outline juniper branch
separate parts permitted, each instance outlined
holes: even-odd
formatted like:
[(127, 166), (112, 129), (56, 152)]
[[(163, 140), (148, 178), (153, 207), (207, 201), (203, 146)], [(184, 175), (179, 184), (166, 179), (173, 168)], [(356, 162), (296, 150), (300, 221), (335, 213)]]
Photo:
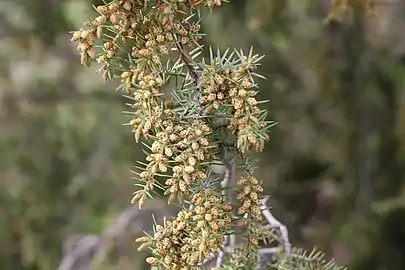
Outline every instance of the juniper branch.
[[(162, 225), (155, 224), (153, 234), (138, 238), (136, 242), (142, 242), (141, 248), (149, 248), (154, 255), (145, 260), (156, 269), (197, 269), (206, 262), (216, 257), (216, 265), (239, 269), (241, 264), (254, 268), (262, 268), (261, 255), (272, 254), (283, 259), (277, 265), (289, 268), (291, 248), (287, 228), (275, 218), (266, 206), (267, 197), (263, 197), (262, 182), (255, 177), (248, 155), (252, 152), (262, 151), (268, 130), (273, 122), (265, 121), (266, 111), (258, 108), (263, 101), (255, 100), (257, 85), (253, 78), (262, 76), (254, 72), (263, 56), (253, 55), (253, 49), (246, 55), (241, 51), (235, 50), (230, 54), (226, 51), (221, 55), (219, 51), (216, 55), (210, 49), (210, 63), (206, 64), (202, 58), (202, 66), (193, 60), (193, 51), (187, 51), (201, 36), (198, 32), (200, 28), (199, 21), (195, 25), (188, 23), (197, 8), (221, 6), (222, 0), (180, 1), (175, 0), (161, 1), (124, 1), (110, 2), (96, 8), (100, 15), (86, 24), (90, 29), (73, 32), (72, 41), (78, 41), (82, 64), (89, 65), (96, 58), (107, 80), (117, 76), (123, 80), (119, 88), (132, 95), (130, 107), (135, 111), (131, 122), (137, 143), (141, 137), (149, 141), (143, 143), (147, 150), (146, 163), (141, 162), (140, 172), (135, 172), (142, 188), (134, 193), (133, 201), (143, 205), (155, 187), (162, 189), (170, 202), (177, 200), (182, 203), (183, 209), (171, 220), (166, 219)], [(180, 77), (181, 87), (173, 91), (171, 98), (167, 99), (160, 90), (173, 76)], [(282, 249), (259, 245), (259, 240), (267, 239), (273, 229), (278, 229)], [(219, 182), (213, 177), (210, 165), (219, 157), (225, 168), (225, 174)], [(169, 49), (179, 51), (179, 60), (172, 65), (169, 60), (165, 69), (160, 58), (169, 54)], [(236, 178), (236, 162), (240, 158), (244, 163), (246, 177)], [(96, 54), (95, 40), (102, 40), (101, 53)], [(157, 181), (157, 176), (166, 179), (164, 186)], [(263, 217), (267, 219), (267, 227), (262, 224)], [(236, 242), (236, 235), (240, 236), (241, 242)], [(128, 55), (128, 61), (121, 54)]]

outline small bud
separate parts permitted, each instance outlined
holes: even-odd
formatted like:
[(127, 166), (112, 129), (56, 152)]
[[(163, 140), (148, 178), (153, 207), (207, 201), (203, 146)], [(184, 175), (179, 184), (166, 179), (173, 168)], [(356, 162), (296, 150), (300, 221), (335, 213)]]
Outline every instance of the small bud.
[(192, 166), (186, 166), (184, 169), (185, 172), (190, 174), (190, 173), (194, 172), (195, 168)]
[(145, 196), (142, 196), (139, 200), (139, 209), (142, 209), (145, 203)]
[(132, 4), (130, 2), (126, 2), (123, 4), (123, 8), (128, 11), (130, 11), (132, 8)]
[(166, 165), (162, 163), (159, 163), (158, 166), (160, 171), (164, 173), (164, 172), (168, 172), (166, 171), (168, 170)]
[(147, 242), (142, 244), (138, 247), (137, 251), (138, 250), (139, 251), (143, 250), (149, 246), (149, 243)]
[(140, 193), (136, 193), (133, 198), (132, 197), (131, 204), (132, 204), (139, 200), (141, 196), (141, 194)]
[(195, 150), (199, 149), (199, 144), (196, 142), (192, 142), (191, 146), (193, 150)]
[(102, 32), (102, 28), (100, 25), (98, 28), (97, 26), (96, 34), (97, 38), (101, 38), (102, 36), (103, 30)]
[(94, 49), (92, 48), (87, 51), (87, 52), (90, 57), (94, 59), (95, 57), (96, 59), (96, 54)]
[(98, 5), (97, 10), (98, 12), (103, 15), (107, 14), (109, 10), (107, 6), (103, 5), (99, 6)]
[(217, 6), (221, 6), (222, 5), (221, 0), (214, 0), (214, 5)]
[(82, 53), (86, 51), (87, 50), (87, 46), (85, 44), (82, 43), (78, 44), (77, 49), (77, 50)]
[(137, 242), (144, 242), (149, 241), (149, 237), (145, 236), (143, 236), (138, 238), (134, 241)]
[(111, 3), (109, 6), (109, 8), (110, 12), (114, 13), (117, 12), (119, 7), (117, 3)]
[(102, 16), (97, 16), (99, 17), (95, 18), (95, 20), (98, 25), (102, 25), (103, 24), (107, 21), (107, 17), (103, 15), (100, 15)]
[(169, 157), (171, 157), (173, 154), (173, 152), (171, 148), (167, 147), (165, 149), (165, 155)]
[(132, 76), (132, 73), (130, 72), (124, 72), (121, 74), (121, 78), (124, 79), (126, 79)]
[(146, 260), (147, 263), (151, 265), (157, 265), (159, 262), (157, 258), (153, 257), (147, 257)]
[(83, 30), (82, 32), (81, 30), (80, 37), (83, 39), (87, 39), (90, 35), (89, 31), (87, 30)]
[(71, 42), (72, 41), (76, 41), (80, 39), (81, 38), (81, 34), (80, 31), (74, 31), (72, 34)]

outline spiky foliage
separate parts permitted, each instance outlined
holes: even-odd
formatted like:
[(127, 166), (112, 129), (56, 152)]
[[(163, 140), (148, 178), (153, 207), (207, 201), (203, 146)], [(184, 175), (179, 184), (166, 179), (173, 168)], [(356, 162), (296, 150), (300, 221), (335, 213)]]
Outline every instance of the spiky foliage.
[[(266, 111), (259, 108), (261, 102), (256, 99), (258, 85), (254, 79), (264, 77), (255, 72), (263, 56), (255, 55), (252, 48), (248, 53), (237, 50), (223, 52), (210, 50), (209, 60), (199, 57), (203, 49), (198, 42), (203, 35), (200, 31), (202, 9), (221, 6), (222, 0), (116, 0), (94, 8), (100, 15), (86, 23), (87, 28), (73, 32), (72, 41), (77, 41), (82, 65), (90, 65), (92, 61), (97, 61), (104, 79), (121, 79), (120, 88), (128, 98), (132, 119), (128, 124), (132, 126), (136, 142), (142, 141), (147, 156), (145, 162), (140, 162), (135, 173), (138, 183), (132, 202), (138, 202), (140, 209), (148, 198), (152, 198), (156, 188), (163, 190), (169, 202), (182, 202), (183, 208), (174, 220), (165, 220), (163, 225), (156, 224), (153, 234), (139, 238), (137, 242), (142, 242), (140, 249), (149, 248), (153, 256), (146, 259), (153, 269), (198, 269), (216, 257), (218, 269), (263, 269), (267, 263), (259, 256), (264, 246), (274, 243), (279, 247), (270, 261), (281, 267), (294, 263), (297, 255), (312, 260), (311, 256), (291, 251), (285, 235), (277, 236), (262, 215), (267, 210), (263, 202), (263, 185), (254, 175), (248, 158), (253, 152), (262, 151), (268, 137), (267, 132), (276, 123), (266, 120)], [(225, 166), (225, 176), (212, 171), (212, 164), (219, 161)], [(243, 167), (246, 176), (236, 180), (235, 167)], [(164, 86), (172, 87), (170, 93), (165, 93)]]
[(318, 270), (316, 269), (329, 270), (344, 270), (345, 268), (338, 265), (335, 260), (325, 260), (325, 254), (322, 252), (314, 249), (310, 252), (306, 251), (302, 249), (294, 249), (293, 254), (290, 259), (286, 259), (285, 257), (281, 256), (278, 262), (276, 265), (279, 270), (299, 269)]

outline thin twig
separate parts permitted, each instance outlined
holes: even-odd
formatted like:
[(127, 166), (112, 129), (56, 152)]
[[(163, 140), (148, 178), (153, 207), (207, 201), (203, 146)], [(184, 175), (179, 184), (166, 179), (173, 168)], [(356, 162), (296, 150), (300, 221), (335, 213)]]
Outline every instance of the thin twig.
[[(138, 208), (132, 207), (127, 207), (118, 217), (115, 223), (102, 234), (98, 236), (84, 236), (79, 239), (75, 245), (70, 248), (66, 248), (64, 256), (57, 270), (63, 270), (86, 269), (91, 268), (86, 266), (86, 265), (91, 263), (93, 256), (100, 253), (107, 248), (109, 241), (114, 239), (118, 237), (123, 234), (127, 233), (127, 229), (130, 224), (136, 219), (140, 212)], [(79, 267), (78, 264), (82, 264)]]
[[(196, 71), (192, 66), (191, 62), (193, 62), (191, 58), (189, 56), (185, 51), (183, 46), (181, 43), (177, 38), (175, 34), (172, 34), (173, 38), (177, 41), (175, 43), (178, 50), (180, 54), (180, 57), (182, 60), (192, 81), (194, 86), (198, 88), (199, 88), (198, 82), (199, 78)], [(202, 113), (202, 106), (200, 98), (201, 91), (198, 91), (197, 100), (197, 119), (201, 117)]]
[(284, 225), (275, 218), (267, 207), (266, 203), (269, 197), (267, 196), (261, 200), (262, 204), (262, 205), (261, 209), (264, 216), (270, 225), (274, 228), (278, 228), (280, 232), (281, 236), (283, 240), (284, 248), (287, 254), (291, 254), (291, 244), (289, 240), (288, 231), (285, 225)]
[[(233, 188), (236, 186), (236, 181), (235, 177), (236, 177), (235, 173), (236, 167), (235, 158), (231, 158), (230, 160), (226, 162), (225, 174), (226, 178), (228, 178), (229, 179), (227, 189), (227, 201), (229, 202), (233, 202), (235, 201), (232, 195)], [(231, 233), (230, 237), (229, 246), (233, 249), (236, 245), (236, 235)], [(236, 214), (235, 210), (232, 210), (233, 215), (237, 215)]]
[[(223, 260), (224, 255), (224, 251), (220, 250), (217, 257), (216, 266), (218, 269), (221, 265)], [(224, 244), (226, 245), (227, 240), (228, 236), (225, 236), (225, 242)], [(223, 247), (225, 248), (227, 247)]]
[[(279, 221), (275, 218), (266, 205), (267, 201), (269, 197), (267, 195), (261, 199), (261, 204), (262, 204), (261, 208), (263, 215), (266, 219), (269, 225), (262, 226), (262, 229), (268, 229), (277, 228), (281, 237), (284, 250), (288, 256), (287, 255), (287, 259), (291, 254), (291, 245), (288, 234), (288, 231), (285, 225), (284, 225)], [(240, 157), (244, 160), (245, 172), (249, 177), (253, 176), (254, 172), (253, 171), (253, 167), (249, 161), (248, 157), (246, 157), (243, 153), (239, 152)], [(265, 250), (276, 255), (280, 252), (279, 248), (270, 248), (272, 249)], [(263, 251), (262, 248), (259, 253)]]
[[(66, 242), (63, 257), (59, 265), (58, 270), (90, 270), (92, 261), (97, 255), (105, 253), (109, 246), (108, 244), (112, 242), (116, 242), (125, 235), (130, 234), (129, 228), (134, 222), (139, 221), (145, 222), (146, 218), (142, 215), (149, 215), (151, 211), (155, 213), (156, 209), (145, 210), (141, 211), (136, 207), (130, 206), (125, 209), (120, 213), (111, 227), (107, 228), (102, 234), (97, 235), (71, 236)], [(166, 208), (165, 212), (170, 211), (178, 211), (177, 207)]]
[[(261, 248), (258, 250), (258, 254), (260, 255), (275, 254), (279, 254), (281, 251), (279, 247), (272, 247), (270, 248)], [(227, 246), (224, 250), (225, 253), (230, 253), (232, 252), (232, 248), (228, 247)]]

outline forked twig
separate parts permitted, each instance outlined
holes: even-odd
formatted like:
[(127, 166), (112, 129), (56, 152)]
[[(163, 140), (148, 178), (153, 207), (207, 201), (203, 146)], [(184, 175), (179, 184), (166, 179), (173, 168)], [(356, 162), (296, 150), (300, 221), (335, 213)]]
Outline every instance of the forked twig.
[(261, 209), (264, 216), (268, 222), (271, 228), (277, 228), (280, 232), (281, 238), (282, 236), (284, 248), (286, 253), (289, 254), (291, 253), (291, 244), (289, 240), (288, 231), (285, 225), (284, 225), (275, 218), (266, 205), (267, 201), (269, 197), (267, 196), (261, 200), (262, 204), (262, 205)]

